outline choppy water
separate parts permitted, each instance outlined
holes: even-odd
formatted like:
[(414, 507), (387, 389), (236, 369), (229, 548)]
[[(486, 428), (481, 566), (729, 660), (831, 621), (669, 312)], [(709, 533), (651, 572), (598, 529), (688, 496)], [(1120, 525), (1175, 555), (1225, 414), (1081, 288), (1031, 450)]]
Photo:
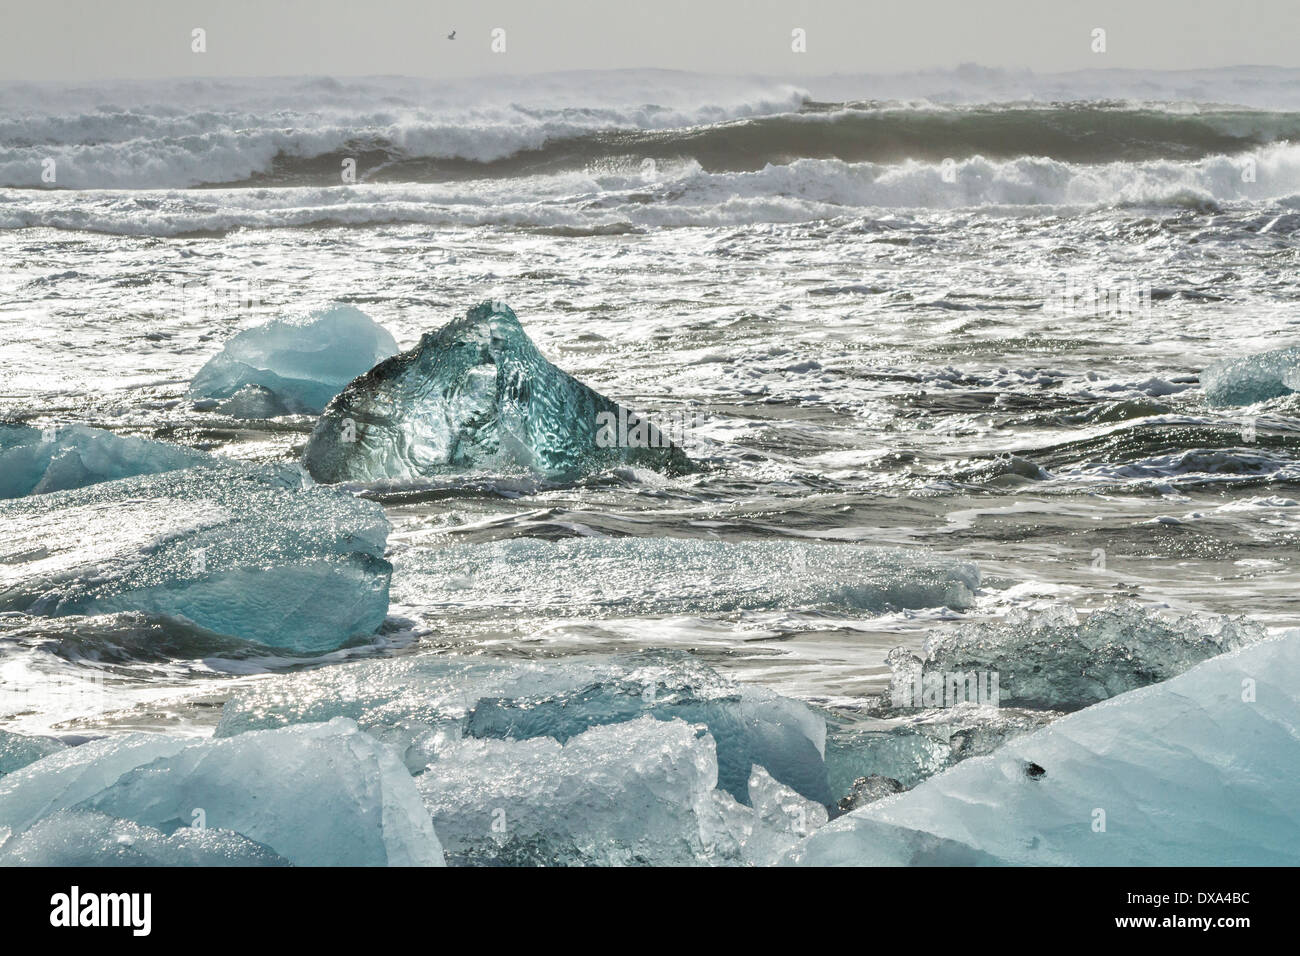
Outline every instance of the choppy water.
[[(1207, 408), (1196, 375), (1208, 362), (1295, 342), (1300, 176), (1293, 75), (1238, 73), (1121, 77), (1103, 91), (1093, 78), (937, 77), (794, 86), (663, 75), (575, 78), (477, 93), (392, 81), (196, 85), (168, 109), (147, 85), (106, 92), (7, 87), (0, 98), (0, 408), (6, 418), (38, 424), (79, 422), (263, 462), (296, 459), (314, 422), (305, 416), (246, 422), (195, 410), (184, 394), (191, 376), (231, 333), (283, 312), (340, 301), (359, 306), (407, 346), (485, 297), (509, 302), (547, 358), (605, 395), (683, 427), (688, 448), (710, 467), (685, 478), (618, 470), (565, 486), (514, 475), (357, 491), (382, 501), (392, 522), (393, 604), (376, 640), (313, 661), (257, 656), (158, 622), (0, 618), (6, 678), (107, 671), (111, 707), (88, 716), (58, 703), (0, 714), (11, 729), (91, 733), (134, 726), (205, 732), (231, 688), (262, 673), (376, 654), (444, 653), (536, 657), (652, 647), (688, 648), (735, 675), (820, 704), (850, 707), (883, 690), (889, 648), (918, 645), (936, 622), (1064, 601), (1084, 609), (1124, 595), (1158, 606), (1242, 614), (1270, 626), (1294, 625), (1300, 465), (1295, 395), (1243, 410)], [(450, 586), (434, 552), (519, 538), (636, 537), (883, 544), (973, 560), (984, 576), (974, 608), (877, 615), (782, 606), (656, 606), (656, 571), (592, 563), (589, 577), (558, 589), (535, 567), (506, 582), (473, 570)], [(735, 566), (718, 590), (774, 570)], [(358, 183), (339, 183), (341, 159), (357, 157)], [(40, 186), (41, 159), (56, 160), (56, 187)]]

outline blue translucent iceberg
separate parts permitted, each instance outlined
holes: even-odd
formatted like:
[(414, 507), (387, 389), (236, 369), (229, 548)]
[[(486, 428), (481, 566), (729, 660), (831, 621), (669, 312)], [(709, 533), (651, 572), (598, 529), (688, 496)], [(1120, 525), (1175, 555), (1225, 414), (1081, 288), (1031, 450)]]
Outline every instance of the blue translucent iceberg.
[[(0, 859), (12, 851), (20, 862), (114, 863), (107, 844), (118, 826), (125, 837), (143, 841), (142, 852), (148, 862), (185, 862), (186, 854), (217, 855), (234, 853), (243, 862), (286, 862), (296, 865), (443, 865), (441, 846), (409, 772), (394, 753), (345, 719), (220, 739), (189, 740), (165, 735), (141, 734), (97, 740), (59, 752), (0, 779), (0, 833), (8, 832), (8, 839), (0, 848)], [(61, 826), (39, 828), (39, 824), (61, 810), (96, 815), (78, 820), (72, 832)], [(199, 825), (225, 834), (206, 841), (177, 837), (181, 830)]]
[(231, 831), (214, 828), (183, 827), (168, 834), (157, 829), (92, 811), (60, 810), (42, 819), (24, 831), (0, 843), (0, 866), (68, 866), (91, 867), (120, 866), (288, 866), (289, 862), (268, 848)]
[(926, 699), (927, 692), (940, 697), (952, 689), (944, 686), (944, 675), (987, 675), (982, 683), (990, 687), (996, 674), (999, 705), (1074, 710), (1133, 689), (1170, 678), (1207, 659), (1263, 639), (1267, 631), (1250, 620), (1212, 615), (1191, 615), (1169, 620), (1130, 601), (1111, 604), (1088, 615), (1081, 623), (1072, 608), (1061, 606), (1037, 613), (1014, 610), (1004, 622), (963, 624), (941, 631), (929, 638), (919, 656), (900, 648), (890, 653), (892, 703), (899, 708), (937, 706)]
[(0, 422), (0, 499), (80, 488), (91, 484), (137, 475), (171, 471), (213, 461), (210, 455), (185, 447), (116, 434), (105, 430), (76, 425), (51, 426), (43, 428)]
[(548, 737), (513, 740), (449, 738), (436, 744), (430, 764), (416, 779), (451, 865), (730, 865), (770, 863), (827, 820), (828, 811), (778, 783), (761, 767), (754, 768), (748, 782), (749, 808), (716, 787), (718, 770), (712, 735), (677, 719), (662, 721), (646, 715), (626, 722), (592, 727), (562, 743)]
[(652, 425), (584, 385), (544, 359), (509, 308), (499, 303), (484, 303), (438, 331), (424, 334), (416, 348), (386, 360), (350, 384), (330, 405), (315, 427), (303, 458), (312, 476), (323, 482), (415, 479), (467, 468), (503, 470), (525, 469), (546, 475), (565, 476), (617, 464), (643, 465), (675, 473), (691, 468), (685, 454)]
[(211, 631), (302, 653), (336, 649), (354, 636), (372, 634), (386, 618), (391, 567), (383, 557), (389, 527), (381, 506), (329, 489), (303, 485), (300, 471), (264, 466), (224, 463), (97, 484), (81, 489), (0, 502), (0, 609), (47, 615), (91, 615), (135, 611), (183, 618)]
[(1240, 406), (1253, 404), (1300, 390), (1300, 347), (1290, 347), (1214, 363), (1200, 373), (1200, 382), (1208, 403), (1215, 406)]
[(1168, 681), (1129, 692), (1067, 716), (1034, 733), (1013, 740), (989, 756), (970, 759), (902, 794), (881, 799), (826, 826), (793, 849), (786, 860), (809, 865), (953, 864), (1234, 866), (1300, 864), (1300, 773), (1300, 633), (1293, 633), (1214, 658)]
[(630, 721), (646, 715), (665, 721), (675, 718), (704, 726), (716, 742), (719, 786), (745, 801), (752, 766), (763, 766), (779, 781), (820, 804), (830, 801), (824, 761), (825, 720), (808, 706), (761, 687), (734, 683), (684, 654), (655, 654), (597, 659), (569, 659), (561, 663), (492, 663), (430, 655), (387, 661), (354, 663), (261, 681), (226, 703), (217, 735), (345, 716), (399, 749), (414, 773), (424, 770), (436, 741), (449, 738), (520, 740), (549, 737), (563, 743), (593, 727)]
[(358, 309), (348, 306), (339, 306), (302, 316), (278, 319), (237, 334), (196, 373), (189, 390), (193, 398), (229, 400), (220, 410), (238, 417), (270, 417), (279, 413), (318, 414), (349, 381), (399, 350), (393, 336)]
[(64, 745), (53, 737), (29, 736), (0, 730), (0, 777), (19, 769), (49, 754), (63, 749)]

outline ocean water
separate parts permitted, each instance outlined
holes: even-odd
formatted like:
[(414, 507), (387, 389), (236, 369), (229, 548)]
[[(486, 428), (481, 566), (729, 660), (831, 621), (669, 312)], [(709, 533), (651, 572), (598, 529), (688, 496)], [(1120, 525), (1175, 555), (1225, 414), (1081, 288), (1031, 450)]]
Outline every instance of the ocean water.
[[(393, 572), (389, 616), (379, 631), (322, 656), (268, 653), (166, 620), (0, 616), (1, 729), (74, 738), (147, 730), (194, 737), (212, 733), (226, 698), (274, 674), (412, 654), (517, 661), (671, 649), (849, 722), (888, 686), (890, 649), (919, 647), (936, 627), (1068, 604), (1085, 613), (1119, 597), (1168, 611), (1244, 615), (1267, 628), (1294, 627), (1300, 504), (1300, 397), (1293, 392), (1249, 406), (1211, 407), (1197, 377), (1210, 363), (1294, 345), (1300, 332), (1300, 73), (1244, 68), (1194, 73), (1021, 74), (984, 71), (783, 81), (647, 72), (557, 75), (528, 81), (246, 80), (0, 88), (0, 417), (41, 427), (78, 423), (254, 462), (294, 462), (316, 418), (237, 419), (197, 407), (186, 393), (191, 378), (231, 335), (283, 314), (344, 303), (364, 311), (406, 348), (484, 299), (507, 301), (546, 358), (604, 395), (660, 421), (704, 468), (681, 477), (625, 467), (562, 483), (523, 473), (480, 473), (349, 488), (385, 507)], [(805, 564), (786, 574), (792, 545), (882, 546), (977, 565), (981, 583), (968, 605), (858, 606), (831, 598)], [(683, 567), (664, 539), (745, 543), (734, 555)], [(97, 697), (75, 690), (93, 676)]]

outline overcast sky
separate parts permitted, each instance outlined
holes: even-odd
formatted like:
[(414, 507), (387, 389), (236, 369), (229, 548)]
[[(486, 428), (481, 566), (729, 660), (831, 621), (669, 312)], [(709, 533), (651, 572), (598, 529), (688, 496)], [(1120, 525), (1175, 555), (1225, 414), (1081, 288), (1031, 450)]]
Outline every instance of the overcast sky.
[[(0, 27), (0, 80), (72, 80), (176, 76), (393, 74), (443, 76), (635, 67), (773, 75), (883, 72), (952, 67), (962, 63), (1051, 71), (1098, 67), (1173, 69), (1245, 64), (1300, 66), (1300, 0), (862, 0), (310, 0), (4, 0)], [(191, 52), (191, 30), (206, 30), (207, 53)], [(791, 30), (806, 30), (807, 53), (791, 52)], [(491, 30), (506, 30), (506, 53), (491, 52)], [(1106, 29), (1106, 53), (1092, 52), (1092, 30)]]

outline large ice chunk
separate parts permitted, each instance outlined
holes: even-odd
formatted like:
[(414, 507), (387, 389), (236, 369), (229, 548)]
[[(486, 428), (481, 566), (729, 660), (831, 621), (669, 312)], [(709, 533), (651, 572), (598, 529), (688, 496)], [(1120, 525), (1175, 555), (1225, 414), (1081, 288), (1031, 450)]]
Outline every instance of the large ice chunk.
[(383, 556), (389, 526), (380, 505), (304, 483), (298, 470), (228, 463), (106, 482), (81, 489), (0, 502), (0, 609), (46, 615), (93, 614), (133, 611), (182, 617), (208, 630), (294, 651), (315, 652), (337, 648), (354, 636), (374, 633), (386, 617), (391, 567)]
[(402, 749), (413, 772), (427, 764), (431, 748), (444, 738), (516, 740), (550, 737), (562, 743), (593, 727), (629, 721), (648, 715), (660, 720), (680, 719), (705, 726), (717, 743), (720, 786), (744, 801), (751, 769), (756, 763), (807, 798), (826, 804), (831, 799), (824, 762), (825, 718), (806, 705), (757, 686), (736, 684), (685, 654), (655, 652), (614, 658), (575, 658), (560, 662), (494, 662), (429, 655), (387, 661), (361, 662), (264, 680), (226, 703), (217, 735), (339, 716), (353, 717), (368, 731)]
[(1213, 363), (1200, 373), (1200, 382), (1208, 403), (1217, 406), (1237, 406), (1253, 404), (1300, 390), (1300, 347), (1290, 347)]
[(47, 755), (63, 749), (65, 745), (55, 738), (36, 736), (29, 736), (0, 730), (0, 777), (26, 766)]
[(791, 852), (788, 861), (812, 865), (1000, 862), (1031, 865), (1295, 865), (1300, 863), (1300, 776), (1295, 770), (1300, 758), (1300, 633), (1295, 632), (1216, 657), (1168, 681), (1134, 690), (1065, 717), (1032, 734), (1014, 739), (990, 756), (970, 759), (903, 794), (879, 800), (821, 829)]
[[(324, 724), (309, 724), (212, 740), (190, 740), (148, 733), (98, 740), (54, 754), (0, 779), (0, 828), (8, 829), (22, 858), (81, 854), (97, 862), (112, 862), (105, 855), (103, 818), (133, 823), (174, 839), (161, 846), (153, 833), (144, 833), (147, 853), (163, 862), (195, 848), (193, 839), (176, 839), (179, 830), (198, 824), (237, 835), (294, 865), (442, 865), (442, 850), (411, 776), (396, 754), (343, 718)], [(61, 849), (48, 828), (31, 833), (30, 828), (60, 811), (88, 811), (102, 816), (81, 820), (81, 834)], [(239, 852), (247, 857), (250, 848), (240, 840)]]
[(131, 476), (175, 470), (213, 461), (207, 454), (180, 446), (121, 435), (100, 429), (76, 425), (52, 426), (41, 428), (18, 424), (0, 423), (0, 499), (79, 488), (92, 484)]
[(422, 337), (416, 348), (388, 359), (351, 383), (329, 406), (317, 424), (303, 458), (314, 478), (327, 482), (420, 478), (458, 469), (525, 469), (559, 477), (614, 464), (638, 464), (678, 473), (691, 467), (684, 453), (652, 425), (584, 385), (543, 358), (510, 309), (501, 303), (483, 303), (469, 310), (466, 316)]
[(901, 648), (890, 653), (891, 676), (890, 702), (896, 707), (939, 707), (952, 705), (949, 695), (973, 701), (975, 691), (994, 690), (999, 704), (1014, 706), (1071, 710), (1177, 675), (1200, 661), (1262, 639), (1267, 631), (1246, 619), (1194, 614), (1170, 621), (1130, 601), (1114, 603), (1090, 614), (1081, 624), (1072, 608), (1061, 606), (1037, 613), (1014, 610), (1004, 622), (960, 624), (928, 639), (919, 657)]
[(338, 306), (301, 316), (281, 318), (241, 332), (226, 343), (225, 348), (202, 367), (191, 382), (190, 393), (194, 398), (231, 400), (222, 409), (238, 417), (264, 417), (285, 413), (318, 414), (349, 381), (399, 350), (392, 335), (355, 307)]
[(979, 569), (971, 563), (917, 551), (789, 541), (737, 541), (661, 538), (583, 538), (548, 541), (532, 537), (404, 551), (397, 573), (407, 603), (464, 608), (573, 609), (581, 614), (660, 615), (727, 613), (748, 610), (794, 609), (868, 612), (935, 607), (968, 608), (980, 583)]
[(428, 768), (416, 780), (452, 865), (681, 865), (738, 858), (738, 846), (716, 802), (717, 767), (712, 738), (679, 720), (661, 721), (645, 715), (639, 719), (590, 729), (562, 743), (546, 736), (524, 740), (455, 739), (439, 748)]
[(886, 786), (879, 781), (889, 780), (903, 790), (967, 758), (988, 754), (1012, 738), (1040, 728), (1061, 715), (1057, 712), (963, 702), (954, 706), (913, 711), (891, 711), (857, 715), (851, 720), (840, 712), (828, 727), (826, 759), (832, 793), (851, 804), (860, 798), (864, 788)]
[(0, 840), (0, 866), (287, 866), (289, 862), (266, 847), (231, 831), (214, 828), (181, 827), (170, 834), (126, 820), (95, 812), (60, 810), (6, 841)]

